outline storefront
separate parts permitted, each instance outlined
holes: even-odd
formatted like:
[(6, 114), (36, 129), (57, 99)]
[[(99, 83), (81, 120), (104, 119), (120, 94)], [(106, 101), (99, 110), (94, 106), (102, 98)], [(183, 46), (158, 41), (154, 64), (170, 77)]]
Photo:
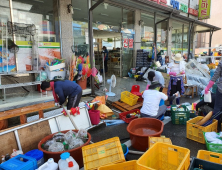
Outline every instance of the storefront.
[[(102, 58), (101, 54), (103, 45), (107, 47), (109, 51), (109, 59), (108, 63), (109, 73), (122, 77), (127, 76), (129, 69), (138, 66), (146, 66), (147, 63), (141, 63), (138, 59), (138, 50), (144, 50), (149, 57), (160, 52), (165, 56), (171, 56), (177, 53), (181, 53), (186, 58), (192, 58), (195, 46), (195, 35), (199, 32), (210, 32), (219, 30), (220, 28), (198, 21), (197, 14), (197, 10), (198, 0), (189, 1), (171, 0), (110, 0), (106, 1), (102, 0), (95, 1), (85, 0), (1, 0), (0, 5), (0, 25), (1, 27), (0, 42), (3, 53), (7, 45), (6, 41), (9, 39), (14, 40), (19, 47), (19, 51), (16, 56), (10, 55), (12, 59), (10, 63), (10, 68), (7, 64), (7, 72), (14, 71), (16, 66), (17, 71), (30, 71), (31, 60), (36, 56), (33, 52), (33, 43), (37, 43), (39, 60), (40, 67), (44, 66), (47, 60), (54, 57), (66, 59), (67, 66), (74, 51), (77, 56), (85, 57), (90, 56), (91, 60), (91, 67), (97, 66), (98, 70), (102, 68)], [(7, 21), (20, 24), (34, 25), (35, 35), (30, 35), (16, 34), (13, 36), (7, 33)], [(5, 72), (4, 64), (1, 64), (0, 72)], [(5, 63), (2, 56), (0, 63)], [(154, 44), (157, 48), (152, 48)]]

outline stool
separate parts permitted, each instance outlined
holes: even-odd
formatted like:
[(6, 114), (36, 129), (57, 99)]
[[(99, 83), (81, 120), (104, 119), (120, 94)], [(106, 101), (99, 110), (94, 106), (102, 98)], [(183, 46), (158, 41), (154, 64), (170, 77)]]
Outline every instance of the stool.
[(138, 102), (142, 101), (142, 94), (140, 92), (140, 86), (138, 85), (133, 85), (132, 88), (131, 93), (139, 97), (138, 101), (140, 101)]
[(198, 95), (198, 89), (196, 85), (184, 85), (185, 90), (185, 92), (187, 88), (191, 88), (192, 89), (192, 93), (191, 94), (192, 98), (194, 98), (194, 92), (197, 97)]

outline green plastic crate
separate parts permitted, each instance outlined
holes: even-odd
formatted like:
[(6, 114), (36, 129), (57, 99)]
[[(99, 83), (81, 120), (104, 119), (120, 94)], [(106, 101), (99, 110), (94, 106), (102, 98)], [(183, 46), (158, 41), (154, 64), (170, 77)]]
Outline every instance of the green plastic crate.
[(179, 125), (185, 125), (188, 120), (189, 120), (190, 116), (190, 112), (188, 108), (185, 106), (183, 105), (179, 106), (184, 108), (184, 111), (174, 111), (173, 108), (177, 107), (176, 105), (172, 105), (171, 108), (171, 119), (173, 124), (179, 124), (177, 125), (181, 124)]
[[(217, 144), (209, 143), (206, 138), (205, 135), (206, 132), (203, 132), (206, 144), (207, 150), (210, 151), (220, 153), (222, 153), (222, 144)], [(219, 136), (219, 133), (218, 134)]]

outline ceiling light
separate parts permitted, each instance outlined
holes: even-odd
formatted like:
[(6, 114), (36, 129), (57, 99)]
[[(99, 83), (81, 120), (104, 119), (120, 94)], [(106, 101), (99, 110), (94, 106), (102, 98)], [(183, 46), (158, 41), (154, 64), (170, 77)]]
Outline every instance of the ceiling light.
[(81, 11), (81, 9), (79, 8), (74, 8), (72, 9)]
[(44, 3), (44, 1), (42, 0), (33, 0), (37, 2)]
[(108, 5), (107, 3), (104, 3), (104, 8), (107, 9)]
[(104, 16), (108, 16), (106, 17), (110, 16), (108, 14), (100, 13), (100, 15)]

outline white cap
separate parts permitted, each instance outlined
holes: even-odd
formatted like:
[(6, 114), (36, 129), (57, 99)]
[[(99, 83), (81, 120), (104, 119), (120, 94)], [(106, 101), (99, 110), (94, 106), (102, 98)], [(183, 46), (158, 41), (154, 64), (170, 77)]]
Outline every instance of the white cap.
[(49, 158), (47, 162), (50, 163), (54, 163), (54, 159), (52, 158), (50, 158), (50, 160)]

